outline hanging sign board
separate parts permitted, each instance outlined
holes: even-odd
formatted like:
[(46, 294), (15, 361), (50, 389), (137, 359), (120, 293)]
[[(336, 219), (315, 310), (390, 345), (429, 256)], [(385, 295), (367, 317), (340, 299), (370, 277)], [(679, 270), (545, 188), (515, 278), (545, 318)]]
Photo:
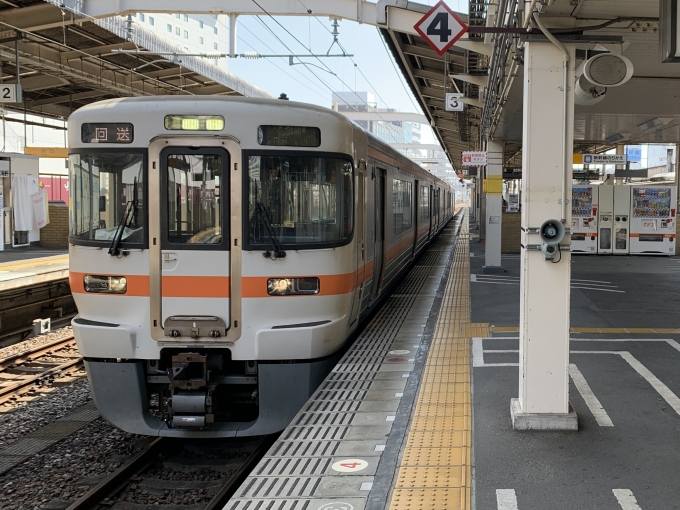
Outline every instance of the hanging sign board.
[(441, 0), (436, 5), (425, 14), (413, 27), (440, 57), (461, 37), (468, 31), (468, 27), (462, 19)]
[(626, 164), (627, 160), (626, 154), (583, 154), (583, 164), (613, 164), (622, 165)]
[(458, 100), (463, 97), (463, 93), (446, 93), (445, 108), (446, 111), (460, 112), (464, 111), (464, 103)]
[(24, 100), (22, 100), (21, 86), (16, 84), (0, 84), (0, 103), (20, 103)]
[(462, 154), (462, 166), (487, 166), (487, 152), (483, 151), (463, 151)]

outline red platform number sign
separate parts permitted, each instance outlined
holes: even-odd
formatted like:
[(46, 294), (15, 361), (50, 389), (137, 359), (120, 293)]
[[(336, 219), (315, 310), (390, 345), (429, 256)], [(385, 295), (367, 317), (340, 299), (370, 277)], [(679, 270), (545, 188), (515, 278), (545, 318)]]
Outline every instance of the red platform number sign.
[(461, 37), (468, 31), (468, 27), (459, 16), (448, 7), (443, 1), (439, 1), (433, 8), (424, 15), (414, 28), (433, 49), (437, 54), (441, 56)]

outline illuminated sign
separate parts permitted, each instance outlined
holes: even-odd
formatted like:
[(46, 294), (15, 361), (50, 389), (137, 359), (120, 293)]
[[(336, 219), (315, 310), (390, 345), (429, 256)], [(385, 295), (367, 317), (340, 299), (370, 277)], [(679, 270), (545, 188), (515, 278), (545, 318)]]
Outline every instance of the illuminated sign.
[(130, 123), (87, 123), (82, 125), (81, 132), (81, 139), (83, 143), (101, 143), (124, 144), (132, 143), (133, 139), (133, 125)]

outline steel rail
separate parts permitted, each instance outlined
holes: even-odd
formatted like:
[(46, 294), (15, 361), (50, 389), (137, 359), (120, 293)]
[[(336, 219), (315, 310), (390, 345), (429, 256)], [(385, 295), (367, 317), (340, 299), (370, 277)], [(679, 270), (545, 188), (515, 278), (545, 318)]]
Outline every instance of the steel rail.
[(74, 359), (43, 372), (26, 378), (4, 387), (0, 388), (0, 405), (9, 400), (10, 400), (13, 394), (26, 387), (30, 386), (43, 379), (59, 373), (74, 367), (82, 362), (82, 358), (79, 357)]
[(129, 479), (147, 468), (156, 458), (159, 451), (169, 440), (164, 437), (159, 437), (154, 440), (127, 462), (108, 476), (101, 482), (69, 506), (66, 510), (87, 510), (95, 507), (108, 497), (115, 494), (127, 485)]
[(241, 484), (247, 477), (258, 462), (264, 456), (279, 435), (274, 435), (266, 438), (253, 452), (245, 461), (241, 467), (229, 479), (220, 491), (212, 499), (205, 508), (205, 510), (215, 510), (222, 509), (239, 488)]
[(35, 357), (38, 357), (48, 353), (51, 351), (65, 347), (74, 340), (74, 336), (72, 334), (71, 336), (53, 341), (9, 356), (4, 358), (0, 359), (0, 368), (4, 368), (8, 365), (14, 363), (19, 363), (25, 360), (29, 360)]

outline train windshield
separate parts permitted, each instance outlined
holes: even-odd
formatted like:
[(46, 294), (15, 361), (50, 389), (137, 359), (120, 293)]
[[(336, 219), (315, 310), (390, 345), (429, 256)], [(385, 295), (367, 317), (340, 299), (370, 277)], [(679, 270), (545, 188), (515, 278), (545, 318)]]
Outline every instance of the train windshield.
[(70, 240), (77, 244), (110, 244), (120, 226), (123, 230), (121, 239), (122, 245), (141, 245), (144, 241), (145, 210), (144, 195), (144, 159), (142, 153), (106, 152), (94, 152), (69, 155), (70, 185)]
[(287, 155), (250, 155), (248, 159), (247, 177), (248, 185), (248, 239), (250, 245), (271, 245), (272, 235), (283, 246), (289, 248), (323, 246), (336, 246), (349, 242), (353, 227), (353, 201), (352, 164), (349, 160), (336, 157), (322, 157)]

